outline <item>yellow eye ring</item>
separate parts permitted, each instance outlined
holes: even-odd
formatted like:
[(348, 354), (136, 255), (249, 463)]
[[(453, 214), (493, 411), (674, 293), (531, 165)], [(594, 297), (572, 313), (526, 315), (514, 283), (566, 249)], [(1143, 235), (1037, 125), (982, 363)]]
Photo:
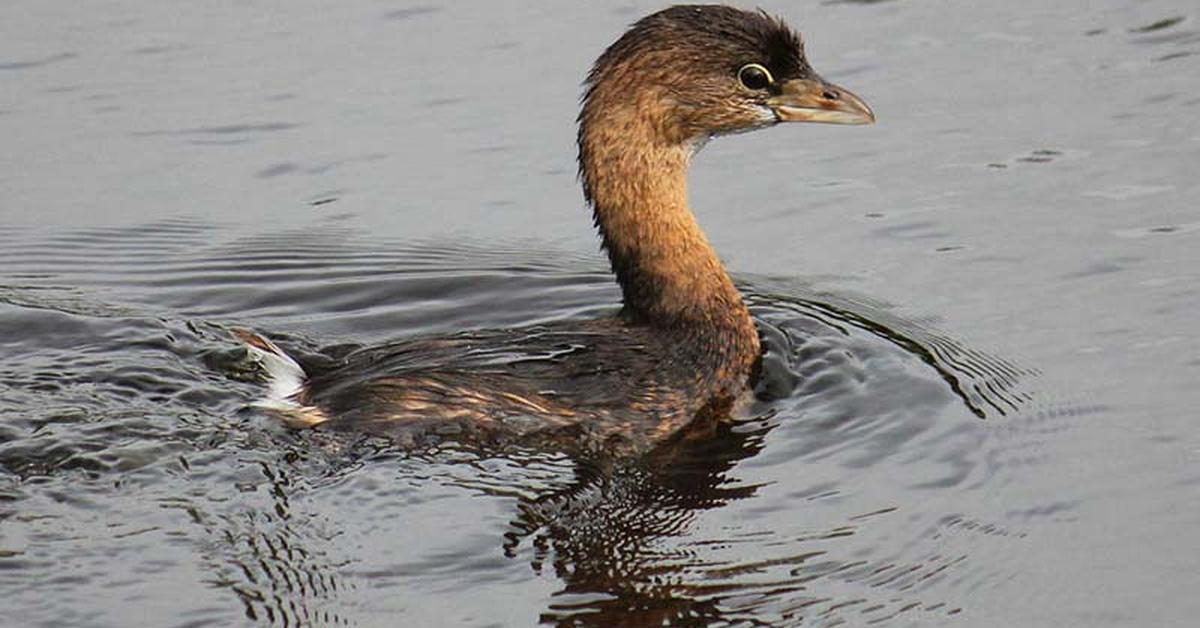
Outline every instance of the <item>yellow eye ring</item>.
[(765, 67), (756, 63), (750, 63), (741, 67), (738, 71), (737, 76), (742, 85), (751, 90), (761, 90), (766, 88), (773, 84), (774, 80), (769, 70)]

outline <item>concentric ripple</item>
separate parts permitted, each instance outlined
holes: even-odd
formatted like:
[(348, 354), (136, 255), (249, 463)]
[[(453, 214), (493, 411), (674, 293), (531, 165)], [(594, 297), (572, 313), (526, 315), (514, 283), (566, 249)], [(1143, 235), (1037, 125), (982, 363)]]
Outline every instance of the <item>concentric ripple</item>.
[[(672, 445), (639, 460), (575, 460), (551, 451), (482, 451), (456, 444), (410, 452), (378, 438), (290, 431), (246, 406), (259, 392), (254, 370), (226, 330), (243, 324), (286, 336), (311, 349), (477, 327), (514, 326), (611, 313), (619, 296), (598, 258), (565, 256), (534, 244), (515, 247), (383, 242), (337, 230), (249, 236), (194, 220), (52, 234), (20, 229), (0, 232), (0, 523), (0, 579), (22, 623), (78, 623), (105, 598), (175, 600), (170, 606), (148, 607), (146, 619), (223, 623), (239, 617), (271, 625), (381, 623), (401, 613), (415, 623), (483, 623), (496, 612), (515, 623), (612, 626), (704, 621), (713, 625), (845, 625), (938, 622), (964, 611), (968, 591), (1010, 576), (1001, 557), (1014, 549), (1022, 531), (982, 497), (1021, 438), (997, 439), (989, 427), (1022, 410), (1030, 398), (1020, 387), (1033, 374), (855, 297), (748, 276), (740, 280), (766, 343), (766, 368), (752, 412), (710, 440)], [(184, 600), (169, 592), (185, 586), (194, 593)]]

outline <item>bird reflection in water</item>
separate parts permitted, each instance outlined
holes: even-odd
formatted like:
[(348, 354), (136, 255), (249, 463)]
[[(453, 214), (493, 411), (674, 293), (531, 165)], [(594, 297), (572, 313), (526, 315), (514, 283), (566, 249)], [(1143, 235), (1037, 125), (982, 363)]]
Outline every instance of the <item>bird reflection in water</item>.
[(533, 570), (540, 572), (551, 570), (564, 584), (540, 620), (557, 625), (631, 626), (677, 625), (684, 620), (717, 619), (722, 615), (718, 599), (704, 587), (673, 581), (688, 570), (691, 557), (686, 550), (662, 552), (661, 541), (686, 535), (701, 512), (755, 495), (757, 486), (729, 482), (727, 474), (738, 461), (755, 455), (762, 447), (763, 437), (771, 428), (767, 421), (748, 421), (736, 427), (721, 423), (711, 439), (677, 441), (659, 448), (637, 464), (581, 465), (574, 484), (521, 503), (503, 544), (506, 555), (515, 558), (522, 543), (534, 547)]

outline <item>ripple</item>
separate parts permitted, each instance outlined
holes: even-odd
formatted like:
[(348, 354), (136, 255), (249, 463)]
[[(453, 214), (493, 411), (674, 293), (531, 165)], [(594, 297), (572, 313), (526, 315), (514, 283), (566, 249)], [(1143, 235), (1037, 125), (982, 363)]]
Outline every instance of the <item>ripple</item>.
[[(543, 600), (542, 622), (608, 626), (622, 621), (797, 624), (920, 622), (961, 613), (969, 590), (1009, 577), (1002, 555), (1038, 517), (1070, 517), (1072, 503), (1034, 504), (993, 514), (966, 497), (1028, 461), (1030, 444), (1021, 438), (994, 439), (987, 425), (1010, 418), (1031, 401), (1022, 386), (1037, 373), (967, 346), (868, 298), (819, 291), (801, 283), (747, 275), (739, 281), (765, 341), (764, 375), (749, 413), (708, 439), (664, 445), (639, 460), (576, 459), (553, 451), (484, 448), (450, 444), (415, 450), (372, 436), (290, 431), (245, 406), (258, 392), (255, 375), (226, 331), (234, 321), (290, 334), (298, 347), (335, 353), (346, 345), (405, 336), (604, 314), (620, 299), (600, 259), (541, 250), (535, 245), (386, 242), (342, 230), (248, 235), (195, 220), (41, 235), (27, 230), (0, 231), (19, 251), (0, 247), (0, 351), (0, 518), (26, 536), (0, 543), (0, 583), (34, 616), (64, 618), (70, 613), (33, 602), (46, 591), (73, 589), (80, 599), (160, 587), (155, 575), (196, 570), (209, 586), (196, 594), (201, 619), (279, 624), (352, 624), (367, 605), (385, 615), (406, 610), (380, 601), (380, 590), (440, 597), (467, 586), (478, 600), (524, 595)], [(54, 566), (78, 537), (93, 537), (83, 568), (64, 581)]]
[(18, 61), (0, 62), (0, 71), (5, 70), (24, 70), (37, 68), (69, 60), (79, 56), (73, 52), (65, 52), (38, 59)]

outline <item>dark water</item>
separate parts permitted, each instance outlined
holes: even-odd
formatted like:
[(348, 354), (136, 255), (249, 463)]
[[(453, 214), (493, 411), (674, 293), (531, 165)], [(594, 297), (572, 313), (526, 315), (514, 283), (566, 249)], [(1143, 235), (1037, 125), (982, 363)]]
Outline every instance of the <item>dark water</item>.
[(261, 393), (256, 370), (227, 330), (247, 325), (311, 350), (468, 329), (526, 325), (611, 314), (617, 301), (572, 178), (572, 121), (579, 77), (604, 44), (652, 4), (591, 4), (557, 12), (539, 4), (290, 3), (287, 7), (127, 2), (88, 9), (17, 1), (0, 9), (0, 530), (0, 625), (590, 625), (1187, 626), (1198, 613), (1200, 438), (1197, 433), (1200, 182), (1200, 18), (1189, 2), (1095, 2), (1085, 8), (1032, 3), (934, 5), (899, 1), (768, 4), (805, 30), (815, 67), (871, 101), (881, 120), (872, 129), (786, 128), (713, 142), (693, 168), (693, 204), (746, 294), (768, 345), (767, 374), (751, 413), (714, 439), (670, 448), (643, 459), (581, 460), (541, 450), (482, 451), (453, 443), (411, 451), (377, 438), (292, 431), (248, 405)]

